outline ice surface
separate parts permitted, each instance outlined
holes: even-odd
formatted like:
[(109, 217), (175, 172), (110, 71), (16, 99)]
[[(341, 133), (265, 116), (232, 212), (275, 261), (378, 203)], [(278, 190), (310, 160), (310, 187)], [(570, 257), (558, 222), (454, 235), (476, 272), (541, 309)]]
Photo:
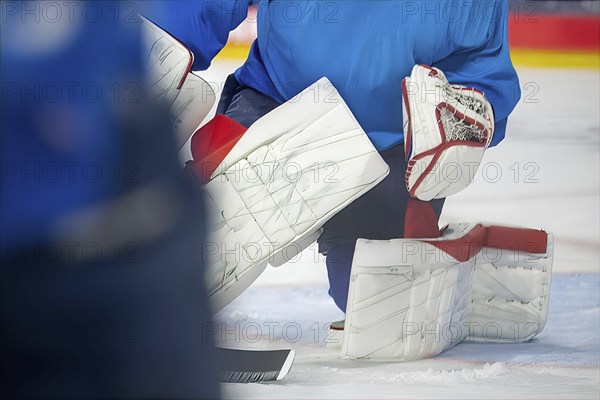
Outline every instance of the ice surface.
[[(521, 344), (463, 343), (433, 359), (407, 363), (380, 363), (341, 360), (337, 351), (325, 347), (327, 323), (344, 318), (327, 295), (327, 283), (324, 260), (312, 246), (291, 262), (277, 269), (269, 268), (252, 287), (216, 316), (220, 336), (243, 347), (264, 348), (295, 348), (298, 358), (287, 379), (273, 384), (224, 384), (225, 398), (374, 398), (599, 398), (600, 330), (600, 78), (597, 70), (518, 69), (523, 95), (509, 122), (506, 141), (488, 152), (473, 185), (447, 200), (441, 222), (480, 221), (545, 229), (555, 234), (556, 251), (548, 322), (544, 331), (531, 342)], [(220, 61), (201, 75), (219, 87), (226, 77), (240, 63)], [(190, 156), (183, 152), (184, 160)]]
[[(401, 398), (427, 397), (476, 398), (598, 398), (599, 382), (598, 372), (599, 356), (599, 324), (600, 282), (598, 274), (556, 274), (553, 279), (549, 317), (546, 329), (531, 342), (518, 344), (478, 343), (463, 343), (433, 359), (407, 363), (383, 363), (341, 360), (338, 352), (325, 347), (327, 322), (344, 317), (328, 296), (326, 282), (291, 285), (273, 285), (264, 278), (217, 315), (217, 338), (246, 347), (263, 348), (277, 348), (292, 347), (297, 351), (297, 359), (288, 377), (278, 384), (244, 385), (224, 385), (226, 397), (239, 398)], [(282, 267), (303, 268), (305, 263), (300, 259), (297, 264)]]

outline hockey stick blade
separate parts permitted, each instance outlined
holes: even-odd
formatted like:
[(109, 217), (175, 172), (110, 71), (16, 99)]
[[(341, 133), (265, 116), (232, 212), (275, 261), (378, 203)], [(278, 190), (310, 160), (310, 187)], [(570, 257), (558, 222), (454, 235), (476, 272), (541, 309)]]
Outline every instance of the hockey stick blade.
[(249, 383), (281, 380), (287, 375), (292, 366), (295, 355), (294, 350), (255, 350), (241, 349), (217, 348), (217, 353), (221, 366), (220, 378), (222, 382)]

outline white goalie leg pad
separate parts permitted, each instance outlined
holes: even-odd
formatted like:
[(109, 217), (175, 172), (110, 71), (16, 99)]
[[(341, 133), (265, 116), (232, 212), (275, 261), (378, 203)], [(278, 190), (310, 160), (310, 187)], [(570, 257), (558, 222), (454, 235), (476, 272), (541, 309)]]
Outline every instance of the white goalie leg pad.
[(213, 88), (201, 78), (191, 72), (193, 61), (193, 53), (174, 37), (147, 19), (141, 17), (142, 23), (142, 42), (144, 54), (146, 58), (148, 85), (156, 101), (169, 107), (172, 124), (176, 135), (177, 143), (181, 148), (208, 114), (214, 105), (216, 97)]
[(431, 244), (420, 240), (402, 239), (374, 241), (358, 239), (353, 260), (341, 356), (345, 358), (358, 359), (409, 361), (433, 357), (463, 340), (468, 330), (462, 329), (471, 299), (471, 284), (475, 258), (460, 262)]
[(218, 311), (248, 287), (252, 280), (246, 276), (258, 276), (255, 272), (267, 263), (279, 265), (285, 262), (290, 248), (300, 251), (316, 239), (323, 224), (344, 207), (376, 185), (388, 174), (389, 169), (336, 90), (327, 79), (323, 78), (297, 96), (255, 122), (244, 134), (214, 173), (205, 188), (209, 201), (211, 225), (207, 256), (209, 291), (214, 310)]
[(491, 342), (517, 342), (531, 339), (543, 329), (547, 317), (552, 259), (553, 237), (544, 231), (473, 224), (451, 224), (443, 230), (443, 237), (431, 239), (400, 239), (384, 241), (359, 240), (354, 254), (341, 356), (345, 358), (410, 361), (435, 356), (466, 338)]
[(492, 107), (482, 92), (472, 88), (466, 88), (448, 83), (442, 71), (428, 66), (416, 65), (413, 69), (411, 75), (403, 80), (402, 86), (403, 100), (403, 123), (405, 138), (405, 151), (408, 162), (405, 178), (407, 189), (412, 196), (426, 201), (436, 198), (443, 198), (458, 192), (468, 186), (473, 179), (485, 151), (492, 139), (494, 128), (494, 117)]
[(191, 135), (195, 132), (214, 106), (216, 97), (213, 89), (211, 85), (198, 76), (191, 72), (189, 72), (169, 110), (170, 112), (171, 122), (175, 132), (177, 144), (181, 147), (187, 142)]
[(541, 252), (513, 249), (483, 248), (477, 257), (473, 280), (473, 297), (467, 321), (470, 331), (468, 340), (491, 342), (522, 342), (530, 340), (543, 330), (547, 320), (553, 258), (553, 235), (548, 233), (545, 251)]

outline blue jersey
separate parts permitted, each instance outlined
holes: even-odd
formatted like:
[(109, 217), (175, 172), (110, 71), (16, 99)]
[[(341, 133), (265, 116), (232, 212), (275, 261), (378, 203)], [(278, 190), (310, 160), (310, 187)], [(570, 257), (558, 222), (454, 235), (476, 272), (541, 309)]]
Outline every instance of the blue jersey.
[[(494, 107), (496, 126), (492, 146), (504, 138), (507, 119), (520, 97), (518, 78), (509, 57), (507, 34), (508, 5), (506, 1), (481, 0), (417, 1), (306, 1), (258, 0), (258, 38), (253, 44), (247, 61), (235, 74), (239, 82), (266, 94), (281, 102), (288, 100), (321, 77), (326, 76), (338, 90), (376, 147), (381, 151), (403, 142), (401, 82), (415, 64), (425, 64), (441, 68), (451, 83), (474, 87), (484, 92)], [(162, 10), (156, 6), (146, 16), (181, 40), (195, 53), (194, 69), (205, 69), (225, 43), (229, 32), (245, 19), (249, 0), (216, 2), (180, 1), (170, 3)]]

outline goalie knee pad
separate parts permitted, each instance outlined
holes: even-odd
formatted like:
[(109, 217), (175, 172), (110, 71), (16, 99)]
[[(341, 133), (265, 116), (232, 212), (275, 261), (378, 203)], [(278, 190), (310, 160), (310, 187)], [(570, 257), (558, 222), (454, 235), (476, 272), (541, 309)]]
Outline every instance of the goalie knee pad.
[(427, 66), (417, 65), (413, 69), (411, 75), (403, 80), (402, 86), (403, 100), (403, 122), (405, 138), (405, 151), (408, 164), (405, 178), (408, 191), (414, 197), (424, 200), (446, 197), (463, 189), (471, 183), (484, 154), (492, 139), (494, 127), (493, 109), (481, 91), (449, 84), (441, 70)]
[(465, 224), (451, 224), (443, 230), (441, 237), (429, 239), (401, 239), (377, 241), (359, 239), (353, 261), (341, 357), (345, 358), (407, 361), (433, 357), (467, 338), (492, 342), (516, 342), (529, 340), (542, 330), (546, 322), (551, 274), (553, 243), (552, 235), (537, 230)]
[[(234, 124), (225, 136), (216, 141), (205, 135), (220, 135), (215, 130), (201, 130), (192, 138), (199, 144), (191, 149), (195, 159), (190, 167), (209, 181), (204, 185), (209, 205), (210, 240), (205, 253), (207, 257), (209, 290), (214, 309), (219, 310), (244, 291), (268, 264), (280, 265), (295, 255), (318, 237), (321, 226), (337, 212), (381, 181), (388, 174), (388, 167), (331, 83), (323, 78), (292, 99), (261, 118), (249, 127), (247, 131)], [(205, 143), (221, 143), (225, 151), (205, 147)], [(207, 174), (206, 159), (219, 165)]]

